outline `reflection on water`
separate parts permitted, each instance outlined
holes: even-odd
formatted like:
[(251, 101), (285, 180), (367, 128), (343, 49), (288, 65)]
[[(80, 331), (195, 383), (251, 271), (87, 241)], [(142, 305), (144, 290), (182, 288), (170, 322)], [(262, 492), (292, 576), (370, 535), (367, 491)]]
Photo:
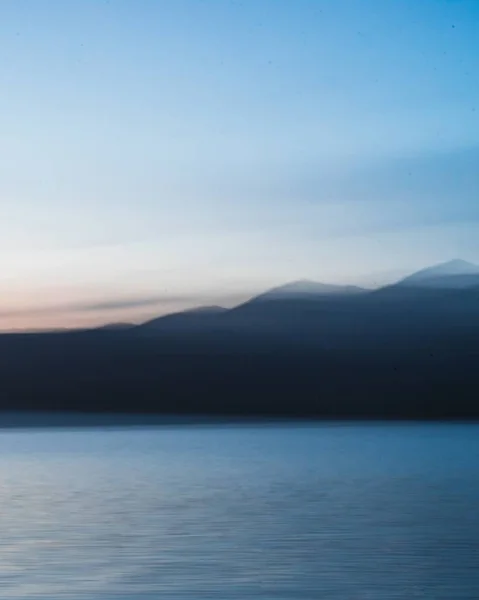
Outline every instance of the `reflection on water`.
[(0, 432), (0, 575), (2, 598), (109, 600), (130, 598), (313, 599), (393, 599), (476, 600), (479, 596), (479, 425), (325, 425), (314, 427), (195, 427), (122, 430), (41, 430)]

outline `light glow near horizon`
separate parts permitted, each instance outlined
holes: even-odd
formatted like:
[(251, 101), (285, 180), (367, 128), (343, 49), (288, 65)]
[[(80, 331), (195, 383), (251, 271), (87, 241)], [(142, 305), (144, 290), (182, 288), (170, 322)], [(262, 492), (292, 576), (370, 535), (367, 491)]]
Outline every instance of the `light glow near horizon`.
[(86, 0), (6, 0), (0, 4), (0, 85), (0, 170), (0, 329), (88, 325), (112, 321), (136, 321), (203, 303), (231, 305), (266, 288), (300, 278), (375, 286), (427, 265), (458, 257), (479, 263), (479, 3), (475, 0), (361, 0), (230, 1), (224, 0), (120, 0), (109, 2)]

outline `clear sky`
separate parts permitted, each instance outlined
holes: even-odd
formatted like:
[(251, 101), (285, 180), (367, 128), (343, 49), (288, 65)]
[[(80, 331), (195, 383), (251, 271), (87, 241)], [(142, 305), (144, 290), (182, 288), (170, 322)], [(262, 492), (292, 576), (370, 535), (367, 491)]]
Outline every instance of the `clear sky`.
[(211, 302), (231, 304), (266, 287), (305, 277), (327, 282), (378, 284), (432, 263), (458, 257), (479, 262), (479, 0), (1, 0), (0, 15), (0, 327), (38, 327), (145, 318), (189, 306)]

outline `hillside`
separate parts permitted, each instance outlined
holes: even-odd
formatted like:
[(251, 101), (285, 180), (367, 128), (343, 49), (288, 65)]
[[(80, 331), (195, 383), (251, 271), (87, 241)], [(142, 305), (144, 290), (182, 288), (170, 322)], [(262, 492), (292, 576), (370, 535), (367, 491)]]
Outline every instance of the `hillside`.
[(137, 327), (116, 327), (85, 331), (36, 334), (0, 334), (0, 410), (46, 410), (94, 412), (144, 412), (169, 414), (304, 416), (327, 418), (479, 418), (479, 286), (414, 286), (399, 284), (378, 290), (347, 293), (312, 293), (264, 297), (229, 310), (214, 307), (166, 316)]

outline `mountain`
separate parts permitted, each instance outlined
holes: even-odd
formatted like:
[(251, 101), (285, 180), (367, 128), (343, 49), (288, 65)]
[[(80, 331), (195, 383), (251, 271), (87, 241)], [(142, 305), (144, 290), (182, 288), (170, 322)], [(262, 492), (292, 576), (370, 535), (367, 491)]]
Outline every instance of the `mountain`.
[(469, 262), (460, 259), (456, 259), (426, 268), (416, 272), (397, 283), (396, 286), (419, 287), (423, 287), (441, 289), (458, 289), (471, 287), (479, 285), (479, 266)]
[(355, 299), (367, 295), (367, 290), (358, 287), (327, 284), (306, 280), (301, 280), (271, 289), (230, 310), (223, 316), (222, 327), (249, 334), (300, 336), (314, 336), (320, 328), (332, 325), (348, 305), (352, 305)]
[(136, 328), (136, 330), (144, 332), (176, 331), (193, 330), (202, 329), (212, 325), (216, 317), (220, 316), (228, 310), (219, 306), (202, 306), (187, 310), (170, 314), (159, 317), (146, 322)]
[(305, 303), (311, 309), (318, 302), (356, 295), (366, 291), (359, 287), (325, 284), (307, 280), (299, 280), (269, 290), (232, 309), (228, 309), (218, 306), (206, 306), (171, 314), (150, 320), (136, 329), (141, 332), (155, 333), (166, 332), (207, 332), (211, 333), (231, 330), (260, 331), (282, 328), (280, 322), (286, 326), (291, 312), (306, 311)]
[(259, 302), (279, 300), (304, 299), (311, 299), (320, 298), (328, 296), (338, 296), (356, 294), (367, 291), (362, 288), (355, 286), (328, 284), (304, 279), (285, 284), (274, 288), (263, 293), (251, 299), (249, 302)]
[(230, 310), (219, 307), (206, 307), (160, 317), (142, 325), (137, 331), (152, 335), (181, 333), (183, 339), (190, 334), (209, 341), (230, 335), (251, 339), (272, 339), (333, 348), (377, 346), (411, 339), (420, 332), (427, 334), (434, 331), (464, 328), (479, 321), (479, 267), (463, 261), (456, 260), (424, 269), (395, 284), (376, 290), (369, 290), (355, 286), (345, 286), (301, 280), (273, 288)]
[(302, 281), (277, 288), (235, 308), (204, 307), (155, 319), (140, 326), (118, 329), (0, 335), (0, 410), (103, 412), (339, 418), (399, 418), (430, 419), (479, 417), (479, 284), (465, 287), (410, 285), (406, 281), (450, 281), (450, 277), (477, 277), (474, 266), (457, 260), (427, 269), (383, 290), (367, 291)]

